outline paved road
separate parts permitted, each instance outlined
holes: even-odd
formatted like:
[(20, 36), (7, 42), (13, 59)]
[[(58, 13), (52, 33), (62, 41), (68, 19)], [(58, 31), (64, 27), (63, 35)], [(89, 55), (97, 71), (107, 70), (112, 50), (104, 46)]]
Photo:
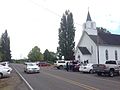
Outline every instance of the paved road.
[(34, 90), (120, 90), (120, 76), (112, 77), (114, 78), (108, 77), (98, 77), (97, 75), (93, 74), (85, 74), (78, 72), (69, 72), (62, 70), (58, 70), (51, 68), (41, 68), (41, 72), (36, 74), (28, 74), (24, 73), (23, 66), (24, 65), (14, 64), (12, 65), (17, 69), (30, 85)]

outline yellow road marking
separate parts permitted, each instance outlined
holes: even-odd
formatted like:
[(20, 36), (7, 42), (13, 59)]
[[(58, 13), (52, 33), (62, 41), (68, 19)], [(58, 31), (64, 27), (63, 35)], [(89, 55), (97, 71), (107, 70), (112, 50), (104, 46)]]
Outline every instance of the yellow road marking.
[(79, 86), (88, 90), (100, 90), (94, 87), (83, 84), (72, 80), (68, 79), (58, 76), (48, 73), (44, 72), (42, 72), (42, 73), (56, 78), (64, 81), (75, 85)]

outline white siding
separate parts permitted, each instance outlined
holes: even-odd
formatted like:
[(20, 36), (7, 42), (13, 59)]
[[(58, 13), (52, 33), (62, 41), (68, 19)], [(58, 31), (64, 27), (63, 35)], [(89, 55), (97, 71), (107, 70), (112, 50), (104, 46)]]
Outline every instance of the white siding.
[[(83, 61), (87, 60), (91, 63), (97, 63), (97, 59), (95, 58), (97, 58), (96, 51), (96, 45), (91, 39), (88, 35), (87, 33), (84, 33), (83, 37), (82, 37), (80, 42), (78, 46), (78, 47), (82, 46), (80, 47), (86, 47), (91, 53), (91, 55), (82, 55), (79, 49), (78, 49), (75, 57), (78, 61), (79, 59), (77, 58), (79, 54), (80, 56), (80, 60)], [(93, 48), (93, 52), (91, 52), (91, 45)]]
[(106, 59), (106, 55), (105, 50), (108, 50), (108, 60), (115, 60), (115, 50), (117, 50), (118, 61), (119, 59), (120, 61), (120, 46), (100, 46), (99, 49), (99, 55), (100, 61), (99, 59), (100, 63), (105, 63)]

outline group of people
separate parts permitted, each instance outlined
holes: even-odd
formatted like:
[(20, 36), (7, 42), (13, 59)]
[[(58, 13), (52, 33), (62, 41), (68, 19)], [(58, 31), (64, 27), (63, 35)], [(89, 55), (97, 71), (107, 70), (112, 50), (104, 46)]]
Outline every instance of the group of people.
[(71, 70), (74, 71), (75, 67), (76, 64), (77, 66), (78, 62), (79, 61), (70, 61), (72, 62), (67, 62), (66, 65), (66, 69), (67, 71)]

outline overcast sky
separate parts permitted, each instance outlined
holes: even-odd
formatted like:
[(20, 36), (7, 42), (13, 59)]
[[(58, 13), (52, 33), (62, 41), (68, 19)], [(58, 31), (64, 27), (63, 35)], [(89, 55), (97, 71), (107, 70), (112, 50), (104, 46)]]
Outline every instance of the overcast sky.
[(92, 20), (96, 22), (97, 27), (103, 27), (107, 29), (111, 32), (113, 33), (120, 34), (120, 14), (119, 7), (120, 9), (119, 0), (0, 0), (0, 36), (7, 28), (8, 33), (10, 37), (10, 41), (12, 58), (17, 59), (26, 57), (29, 52), (34, 46), (38, 46), (41, 50), (42, 54), (46, 48), (50, 51), (56, 52), (56, 49), (58, 45), (58, 30), (60, 26), (60, 22), (63, 14), (65, 11), (69, 9), (73, 14), (74, 24), (76, 28), (76, 34), (75, 38), (76, 46), (81, 36), (82, 29), (82, 25), (86, 20), (87, 15), (88, 11), (88, 6)]

